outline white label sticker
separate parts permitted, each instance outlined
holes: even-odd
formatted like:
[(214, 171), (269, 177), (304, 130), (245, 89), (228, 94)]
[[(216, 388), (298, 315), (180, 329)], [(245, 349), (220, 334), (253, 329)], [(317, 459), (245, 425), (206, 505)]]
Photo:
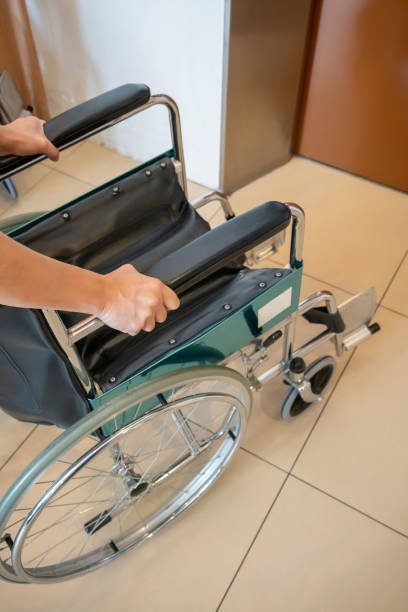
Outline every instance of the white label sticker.
[(291, 287), (285, 291), (277, 297), (272, 300), (259, 309), (258, 314), (258, 326), (261, 327), (266, 323), (275, 317), (282, 312), (291, 305), (292, 295), (292, 287)]

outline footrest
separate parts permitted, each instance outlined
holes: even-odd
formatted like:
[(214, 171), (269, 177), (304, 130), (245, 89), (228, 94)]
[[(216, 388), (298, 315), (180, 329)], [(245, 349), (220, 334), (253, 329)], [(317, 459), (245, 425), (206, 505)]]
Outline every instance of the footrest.
[(345, 325), (344, 335), (354, 331), (362, 325), (368, 325), (370, 322), (374, 314), (376, 305), (376, 294), (374, 288), (369, 288), (362, 292), (353, 296), (339, 306), (338, 308)]
[(351, 350), (368, 338), (379, 329), (379, 325), (375, 328), (369, 325), (375, 311), (376, 303), (376, 294), (374, 288), (370, 288), (354, 296), (339, 306), (339, 312), (345, 324), (345, 329), (341, 335), (341, 339), (343, 346), (346, 350)]

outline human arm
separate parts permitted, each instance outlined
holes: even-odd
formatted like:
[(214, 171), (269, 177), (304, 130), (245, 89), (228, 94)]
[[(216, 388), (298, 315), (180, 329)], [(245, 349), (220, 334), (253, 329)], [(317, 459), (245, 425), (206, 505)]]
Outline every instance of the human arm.
[(108, 325), (131, 335), (136, 335), (140, 330), (151, 331), (157, 322), (162, 322), (166, 319), (167, 311), (178, 307), (179, 301), (175, 293), (158, 280), (138, 273), (132, 265), (125, 265), (110, 273), (103, 275), (61, 262), (38, 253), (0, 233), (0, 303), (7, 305), (32, 308), (41, 308), (85, 313), (97, 316)]
[(59, 157), (59, 151), (44, 134), (43, 126), (44, 122), (36, 117), (30, 116), (31, 117), (20, 118), (8, 124), (0, 126), (0, 155), (5, 155), (9, 154), (18, 155), (28, 155), (43, 154), (49, 157), (53, 161), (57, 161)]

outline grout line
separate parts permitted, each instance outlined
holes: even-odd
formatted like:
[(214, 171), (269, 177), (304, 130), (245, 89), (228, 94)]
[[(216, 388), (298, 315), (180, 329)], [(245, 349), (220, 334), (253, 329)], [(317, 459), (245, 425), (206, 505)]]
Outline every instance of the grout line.
[(97, 186), (84, 180), (74, 176), (57, 168), (55, 168), (55, 171), (64, 176), (66, 176), (93, 188), (97, 187)]
[[(79, 151), (80, 148), (86, 144), (86, 140), (83, 141), (72, 146), (62, 151), (60, 149), (60, 158), (57, 163), (54, 162), (48, 158), (42, 162), (45, 166), (51, 169), (57, 169), (59, 164), (65, 162), (69, 158)], [(51, 165), (44, 164), (48, 161)]]
[[(295, 466), (318, 423), (331, 398), (339, 383), (350, 363), (358, 347), (356, 347), (353, 351), (329, 395), (326, 401), (324, 406), (321, 411), (311, 429), (306, 439), (302, 445), (288, 473), (292, 475)], [(380, 307), (383, 300), (388, 290), (396, 276), (402, 265), (405, 259), (408, 254), (408, 249), (404, 255), (401, 261), (397, 267), (388, 284), (381, 298), (377, 304), (375, 312), (376, 314)]]
[(247, 449), (240, 445), (240, 449), (245, 452), (249, 454), (263, 462), (281, 471), (286, 474), (290, 473), (289, 472), (283, 468), (282, 468), (266, 459)]
[[(316, 426), (319, 420), (332, 396), (337, 386), (357, 349), (357, 346), (350, 356), (332, 389), (326, 401), (309, 432), (309, 433), (293, 463), (289, 471), (284, 470), (273, 464), (270, 464), (287, 474), (276, 496), (273, 501), (256, 533), (240, 563), (216, 610), (218, 612), (226, 597), (237, 577), (239, 572), (245, 561), (264, 525), (273, 507), (281, 493), (288, 479), (292, 474), (292, 471), (299, 457)], [(269, 464), (270, 462), (241, 447), (245, 451), (255, 456), (259, 459)]]
[(248, 453), (286, 473), (286, 476), (273, 501), (241, 561), (221, 600), (215, 611), (218, 612), (237, 577), (264, 525), (289, 478), (292, 477), (328, 496), (383, 526), (408, 539), (407, 535), (350, 505), (346, 502), (307, 482), (292, 473), (292, 471), (311, 436), (316, 426), (327, 406), (337, 386), (350, 363), (358, 347), (356, 347), (353, 351), (333, 387), (321, 411), (317, 417), (288, 472), (242, 447), (240, 448)]
[[(344, 288), (333, 284), (333, 283), (327, 281), (312, 275), (303, 271), (302, 277), (306, 277), (315, 280), (322, 283), (322, 284), (327, 285), (332, 288), (336, 289), (345, 293), (351, 296), (356, 294)], [(287, 264), (284, 264), (275, 259), (271, 258), (266, 258), (269, 259), (272, 263), (277, 264), (282, 267)]]
[[(38, 179), (39, 180), (34, 181), (24, 194), (21, 195), (21, 199), (24, 200), (24, 199), (32, 190), (37, 185), (50, 174), (51, 170), (51, 169), (46, 166), (42, 166), (48, 170), (48, 172)], [(18, 201), (20, 197), (20, 194), (17, 199), (17, 204), (19, 203)], [(18, 173), (17, 175), (14, 176), (18, 176)]]
[[(350, 363), (358, 347), (356, 347), (353, 351), (351, 355), (328, 397), (322, 410), (318, 416), (309, 433), (306, 439), (302, 445), (288, 473), (292, 475), (295, 466), (318, 423), (332, 396), (339, 383)], [(408, 250), (407, 250), (392, 276), (382, 296), (378, 302), (375, 310), (375, 314), (376, 314), (388, 290), (399, 271), (404, 261), (408, 254)]]
[(311, 162), (316, 165), (322, 166), (323, 168), (344, 174), (352, 178), (361, 180), (371, 184), (375, 187), (383, 188), (392, 190), (403, 195), (407, 195), (405, 191), (394, 186), (382, 183), (373, 179), (368, 178), (353, 172), (316, 160), (307, 157), (298, 153), (297, 153), (290, 159), (296, 158), (296, 157), (306, 161)]
[(399, 315), (408, 319), (408, 315), (398, 311), (386, 306), (382, 305), (380, 305), (380, 307), (394, 313), (395, 314)]
[(232, 586), (235, 581), (238, 574), (245, 561), (266, 521), (282, 491), (290, 475), (291, 474), (287, 474), (278, 491), (273, 501), (265, 515), (252, 540), (236, 571), (218, 605), (215, 612), (218, 612), (230, 590)]
[[(31, 191), (46, 179), (51, 173), (51, 169), (46, 166), (44, 166), (48, 171), (40, 178), (32, 184), (26, 192), (22, 195), (21, 196), (21, 200), (24, 200), (29, 195)], [(20, 196), (18, 196), (17, 203), (18, 205), (20, 197)]]
[[(408, 535), (396, 529), (360, 510), (340, 499), (296, 476), (292, 472), (295, 466), (318, 423), (330, 400), (352, 359), (357, 349), (357, 346), (353, 351), (343, 369), (331, 391), (321, 411), (317, 417), (288, 472), (242, 447), (241, 449), (257, 458), (287, 474), (272, 503), (258, 529), (239, 565), (222, 598), (215, 611), (218, 612), (229, 592), (249, 554), (276, 502), (290, 476), (298, 480), (340, 503), (403, 537), (408, 538)], [(401, 261), (391, 278), (381, 298), (377, 303), (375, 312), (377, 312), (386, 294), (408, 254), (408, 249), (404, 255)], [(353, 293), (316, 277), (304, 273), (305, 276), (323, 283), (342, 291), (352, 296)], [(282, 265), (276, 260), (271, 260), (272, 263), (276, 262), (278, 265)], [(403, 313), (396, 313), (405, 316)]]
[(377, 313), (378, 308), (382, 305), (382, 301), (383, 301), (395, 278), (403, 264), (406, 257), (407, 257), (408, 253), (408, 249), (407, 249), (402, 258), (394, 273), (391, 278), (391, 279), (386, 287), (384, 292), (381, 297), (378, 303), (376, 311)]
[(343, 292), (346, 293), (351, 296), (355, 295), (356, 294), (348, 290), (333, 284), (329, 282), (316, 277), (306, 273), (303, 273), (303, 277), (304, 276), (322, 283), (328, 285), (333, 288)]
[(12, 458), (17, 452), (25, 443), (38, 427), (38, 425), (34, 425), (33, 428), (16, 448), (6, 460), (0, 467), (0, 471), (7, 465)]
[(397, 529), (361, 510), (339, 498), (309, 482), (293, 474), (290, 474), (290, 478), (291, 477), (297, 480), (310, 487), (334, 500), (373, 521), (407, 539), (408, 539), (408, 534), (401, 531)]
[(350, 363), (358, 347), (355, 347), (353, 351), (343, 369), (333, 387), (327, 398), (323, 407), (316, 419), (308, 434), (301, 447), (289, 471), (289, 474), (292, 475), (293, 470), (304, 449), (307, 444), (327, 406), (331, 398), (344, 374)]

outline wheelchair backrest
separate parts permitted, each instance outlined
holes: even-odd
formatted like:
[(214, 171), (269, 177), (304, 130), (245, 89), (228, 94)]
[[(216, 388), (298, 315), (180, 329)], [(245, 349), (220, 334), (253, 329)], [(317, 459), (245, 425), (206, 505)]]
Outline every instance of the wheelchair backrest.
[(109, 272), (124, 263), (131, 263), (141, 271), (150, 267), (156, 261), (207, 231), (209, 226), (188, 203), (178, 181), (172, 160), (164, 155), (149, 164), (145, 164), (107, 183), (46, 215), (27, 228), (23, 227), (12, 233), (13, 238), (39, 252), (62, 261), (101, 273)]

